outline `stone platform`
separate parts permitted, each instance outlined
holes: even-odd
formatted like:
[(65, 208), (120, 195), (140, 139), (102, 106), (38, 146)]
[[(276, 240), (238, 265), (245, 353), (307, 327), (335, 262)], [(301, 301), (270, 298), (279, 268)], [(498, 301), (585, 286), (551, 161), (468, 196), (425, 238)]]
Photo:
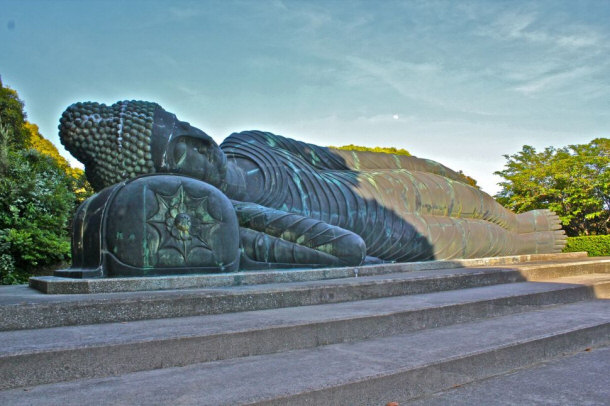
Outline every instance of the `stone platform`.
[(359, 277), (418, 271), (487, 266), (493, 266), (517, 264), (529, 262), (547, 261), (559, 258), (565, 259), (586, 258), (586, 252), (561, 254), (558, 258), (556, 254), (537, 254), (483, 258), (384, 264), (367, 266), (338, 268), (262, 271), (239, 272), (220, 274), (168, 276), (78, 279), (51, 276), (31, 277), (29, 283), (30, 287), (49, 294), (81, 294), (186, 289), (254, 285), (277, 283), (300, 282)]
[[(610, 344), (610, 272), (610, 258), (587, 258), (583, 253), (485, 259), (469, 262), (433, 262), (322, 270), (277, 271), (222, 275), (175, 277), (146, 281), (123, 279), (101, 281), (40, 278), (32, 283), (52, 294), (45, 294), (26, 286), (0, 287), (0, 405), (14, 405), (95, 404), (272, 405), (384, 405), (392, 400), (403, 404), (458, 404), (471, 395), (489, 404), (489, 393), (495, 390), (495, 399), (519, 399), (520, 388), (501, 382), (528, 383), (534, 392), (536, 375), (549, 391), (561, 389), (563, 379), (572, 379), (572, 398), (593, 405), (600, 395), (586, 396), (593, 382), (607, 381), (607, 374), (594, 373), (604, 369), (595, 364), (586, 373), (566, 375), (571, 368), (586, 368), (586, 360), (574, 354), (589, 350), (588, 354), (608, 354), (604, 347)], [(445, 391), (462, 386), (472, 392)], [(583, 393), (576, 393), (582, 379)]]

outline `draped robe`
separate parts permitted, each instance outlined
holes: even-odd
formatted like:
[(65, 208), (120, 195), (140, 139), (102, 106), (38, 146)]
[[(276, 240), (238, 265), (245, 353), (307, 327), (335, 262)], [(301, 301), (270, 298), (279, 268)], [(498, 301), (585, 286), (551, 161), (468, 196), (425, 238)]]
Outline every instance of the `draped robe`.
[(415, 157), (380, 153), (343, 151), (309, 144), (258, 130), (231, 134), (220, 146), (230, 165), (240, 168), (245, 184), (245, 193), (229, 197), (323, 221), (352, 231), (362, 237), (366, 244), (368, 256), (399, 262), (432, 259), (469, 258), (517, 254), (531, 250), (528, 239), (521, 238), (517, 216), (497, 203), (487, 194), (465, 183), (463, 176), (436, 162)]

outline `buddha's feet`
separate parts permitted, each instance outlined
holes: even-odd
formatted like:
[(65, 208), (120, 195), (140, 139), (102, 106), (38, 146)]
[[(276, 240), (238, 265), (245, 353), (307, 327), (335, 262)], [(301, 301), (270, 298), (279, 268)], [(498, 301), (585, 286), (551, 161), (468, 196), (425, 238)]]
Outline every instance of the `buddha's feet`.
[(525, 253), (557, 253), (562, 251), (566, 244), (566, 237), (565, 233), (561, 228), (561, 222), (558, 216), (553, 212), (547, 209), (535, 210), (517, 215), (518, 225), (518, 231), (522, 246), (521, 251)]
[(553, 230), (551, 231), (546, 231), (527, 233), (518, 235), (520, 248), (518, 254), (531, 254), (554, 253), (560, 253), (566, 244), (567, 238), (563, 230)]
[(518, 233), (523, 234), (536, 232), (540, 232), (561, 230), (561, 222), (558, 216), (550, 210), (546, 209), (539, 210), (534, 210), (523, 213), (517, 215), (518, 227)]

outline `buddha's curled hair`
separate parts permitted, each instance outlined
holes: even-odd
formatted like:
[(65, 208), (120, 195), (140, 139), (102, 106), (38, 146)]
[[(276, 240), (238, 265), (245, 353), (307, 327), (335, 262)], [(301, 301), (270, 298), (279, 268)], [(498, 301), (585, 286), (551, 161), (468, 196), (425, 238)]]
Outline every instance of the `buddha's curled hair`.
[(85, 169), (88, 180), (96, 191), (126, 179), (132, 178), (142, 174), (155, 172), (151, 151), (151, 142), (154, 114), (157, 104), (143, 101), (122, 101), (109, 106), (93, 102), (75, 103), (67, 108), (60, 119), (59, 134), (61, 142), (69, 152), (85, 165)]

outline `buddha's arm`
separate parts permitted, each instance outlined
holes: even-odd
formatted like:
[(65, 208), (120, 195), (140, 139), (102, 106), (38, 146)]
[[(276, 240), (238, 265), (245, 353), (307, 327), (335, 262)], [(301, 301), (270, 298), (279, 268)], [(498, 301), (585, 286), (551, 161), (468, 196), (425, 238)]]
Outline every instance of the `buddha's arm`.
[(246, 258), (256, 264), (289, 264), (293, 267), (306, 265), (311, 266), (344, 266), (361, 264), (365, 256), (366, 248), (362, 239), (356, 234), (341, 228), (313, 219), (265, 207), (252, 203), (233, 201), (239, 224), (242, 252)]

